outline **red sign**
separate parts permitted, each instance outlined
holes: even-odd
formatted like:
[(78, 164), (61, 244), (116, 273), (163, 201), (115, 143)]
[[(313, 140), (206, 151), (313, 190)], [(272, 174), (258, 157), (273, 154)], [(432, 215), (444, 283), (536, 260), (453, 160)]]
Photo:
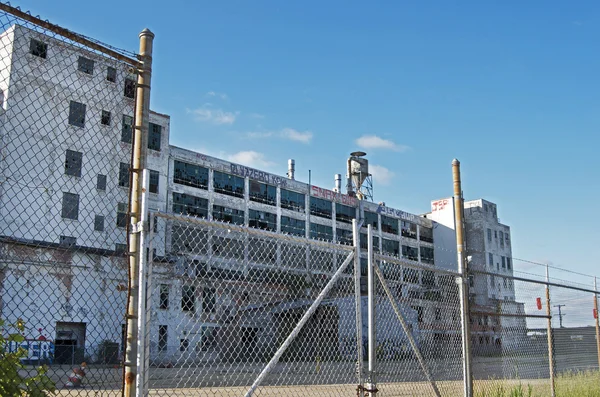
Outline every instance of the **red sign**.
[(353, 197), (343, 194), (331, 191), (331, 190), (321, 188), (316, 186), (312, 186), (312, 194), (314, 197), (321, 198), (337, 202), (341, 202), (343, 204), (351, 206), (357, 206), (358, 202), (357, 198)]
[(542, 302), (540, 297), (538, 297), (537, 299), (536, 297), (536, 302), (538, 310), (541, 310), (542, 308)]
[(598, 313), (597, 309), (593, 309), (593, 313), (594, 319), (597, 319), (598, 317)]

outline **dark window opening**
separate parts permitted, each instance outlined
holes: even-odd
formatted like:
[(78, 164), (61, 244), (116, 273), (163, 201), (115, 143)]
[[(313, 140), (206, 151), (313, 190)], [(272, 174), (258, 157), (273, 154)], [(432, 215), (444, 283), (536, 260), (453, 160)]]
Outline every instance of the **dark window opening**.
[(249, 184), (249, 196), (251, 201), (259, 202), (270, 205), (276, 205), (276, 187), (262, 183), (250, 179)]
[(398, 219), (393, 218), (382, 215), (381, 218), (381, 226), (382, 232), (384, 232), (392, 234), (398, 234)]
[(126, 163), (120, 163), (118, 185), (122, 187), (129, 187), (130, 175), (129, 168), (130, 170), (130, 165)]
[(122, 228), (126, 227), (127, 223), (127, 217), (128, 207), (127, 203), (118, 203), (117, 210), (117, 214), (116, 223), (117, 227), (122, 227)]
[(67, 219), (78, 220), (79, 195), (71, 193), (63, 192), (62, 209), (62, 218)]
[(68, 150), (67, 149), (65, 157), (65, 174), (77, 177), (81, 177), (82, 163), (82, 153), (74, 151)]
[(169, 285), (165, 284), (161, 284), (160, 286), (159, 301), (159, 308), (162, 309), (168, 309), (169, 303)]
[(401, 221), (401, 233), (403, 237), (405, 237), (415, 239), (417, 238), (417, 225), (411, 222), (405, 221)]
[(243, 210), (239, 210), (217, 205), (213, 205), (213, 219), (216, 220), (240, 225), (244, 225), (244, 218), (245, 214)]
[(173, 212), (188, 215), (204, 218), (208, 218), (208, 200), (206, 199), (184, 194), (174, 192), (173, 195), (173, 207), (172, 205)]
[(353, 207), (348, 206), (337, 203), (336, 204), (336, 220), (340, 222), (348, 223), (352, 223), (352, 219), (356, 219), (356, 209)]
[[(400, 245), (398, 241), (391, 240), (387, 239), (383, 239), (382, 242), (382, 251), (385, 253), (391, 254), (397, 256), (400, 254)], [(383, 223), (382, 221), (382, 225), (383, 227)]]
[(182, 311), (192, 311), (192, 313), (195, 309), (195, 287), (193, 286), (184, 286), (186, 285), (182, 286), (182, 299), (181, 303)]
[(105, 191), (106, 189), (107, 176), (106, 175), (98, 174), (97, 177), (97, 189)]
[(30, 42), (30, 53), (35, 56), (45, 59), (47, 58), (47, 51), (48, 45), (45, 43), (41, 41), (35, 39), (31, 39)]
[(159, 171), (149, 170), (149, 192), (152, 193), (159, 193)]
[(276, 214), (250, 209), (249, 212), (249, 226), (252, 227), (265, 230), (276, 231), (277, 225), (277, 219)]
[(378, 230), (378, 214), (376, 213), (371, 212), (367, 211), (364, 211), (364, 220), (363, 227), (366, 227), (365, 228), (369, 225), (371, 225), (374, 230)]
[(80, 56), (79, 55), (78, 62), (78, 70), (86, 74), (88, 74), (92, 75), (93, 73), (94, 65), (94, 61), (90, 59)]
[(69, 236), (65, 236), (61, 235), (59, 239), (59, 245), (63, 247), (73, 247), (77, 245), (77, 238), (75, 237)]
[(128, 78), (125, 79), (124, 88), (124, 96), (128, 98), (134, 98), (135, 94), (135, 90), (136, 84), (135, 80)]
[(408, 260), (418, 261), (418, 248), (404, 245), (402, 245), (402, 256), (405, 258), (410, 259)]
[(159, 352), (163, 352), (167, 350), (168, 332), (168, 326), (166, 325), (159, 325), (158, 336), (158, 350)]
[(111, 112), (103, 110), (102, 109), (101, 118), (101, 124), (104, 125), (109, 126), (111, 123)]
[(299, 236), (301, 237), (305, 237), (305, 221), (302, 219), (297, 219), (285, 216), (281, 216), (281, 232)]
[(208, 189), (208, 178), (209, 173), (208, 169), (200, 166), (187, 163), (176, 160), (174, 162), (174, 183), (190, 186), (203, 189)]
[(104, 231), (104, 216), (99, 215), (95, 215), (94, 226), (94, 230), (96, 231), (100, 231), (100, 232)]
[(421, 262), (429, 264), (434, 264), (434, 249), (429, 247), (420, 247), (421, 255)]
[(433, 243), (433, 229), (431, 228), (421, 226), (419, 232), (420, 232), (419, 239), (426, 242)]
[(133, 117), (127, 115), (123, 115), (122, 120), (122, 122), (121, 141), (127, 143), (132, 143), (133, 118)]
[(159, 151), (161, 150), (161, 144), (162, 126), (153, 123), (149, 123), (148, 149)]
[(304, 212), (305, 208), (305, 196), (304, 194), (291, 191), (284, 189), (280, 189), (280, 205), (282, 208), (299, 211), (300, 212)]
[(332, 227), (315, 223), (310, 223), (310, 238), (328, 241), (333, 241), (333, 231)]
[(213, 181), (214, 183), (214, 190), (215, 192), (237, 197), (244, 198), (244, 180), (243, 178), (220, 172), (214, 171)]
[(310, 197), (310, 214), (316, 216), (331, 219), (332, 215), (332, 202), (330, 201), (314, 197)]
[(353, 234), (352, 230), (343, 229), (341, 228), (337, 228), (336, 230), (336, 234), (337, 242), (341, 244), (348, 245), (352, 245), (353, 243)]
[(116, 82), (116, 69), (112, 67), (107, 67), (107, 73), (106, 80), (110, 82)]
[(206, 313), (215, 313), (216, 309), (216, 292), (215, 288), (204, 287), (203, 290), (203, 312)]
[(69, 124), (78, 127), (83, 128), (85, 124), (86, 105), (75, 101), (70, 101), (69, 116), (68, 120)]

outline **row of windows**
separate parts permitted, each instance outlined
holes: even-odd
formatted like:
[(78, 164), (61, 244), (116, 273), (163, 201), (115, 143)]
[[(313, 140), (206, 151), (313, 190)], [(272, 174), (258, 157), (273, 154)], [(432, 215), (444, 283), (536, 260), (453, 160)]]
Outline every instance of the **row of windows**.
[[(180, 184), (208, 190), (209, 168), (184, 162), (179, 160), (174, 160), (174, 182)], [(213, 171), (214, 192), (244, 198), (244, 178), (217, 171)], [(277, 206), (276, 187), (250, 179), (249, 186), (249, 200), (275, 206)], [(417, 224), (381, 215), (382, 222), (382, 231), (387, 233), (398, 234), (400, 230), (402, 236), (417, 239)], [(290, 191), (282, 188), (280, 192), (281, 196), (280, 200), (282, 208), (290, 209), (305, 212), (305, 194)], [(332, 201), (310, 196), (310, 214), (314, 216), (331, 219), (333, 215)], [(351, 224), (356, 215), (356, 208), (335, 202), (336, 221)], [(433, 228), (421, 227), (420, 240), (433, 243)], [(375, 229), (378, 225), (378, 214), (371, 212), (365, 211), (365, 226), (370, 223)]]
[[(87, 105), (74, 101), (70, 101), (68, 123), (73, 126), (82, 128), (85, 126)], [(149, 123), (148, 138), (148, 143), (147, 147), (152, 150), (161, 151), (161, 146), (162, 126), (151, 122)], [(122, 115), (121, 141), (127, 143), (132, 143), (133, 131), (133, 117), (126, 115)], [(101, 113), (100, 123), (101, 125), (110, 126), (112, 121), (112, 113), (103, 109)]]
[[(82, 173), (83, 153), (71, 150), (67, 150), (65, 154), (64, 173), (66, 175), (77, 177), (81, 177)], [(124, 187), (128, 187), (130, 182), (130, 165), (127, 163), (120, 163), (119, 168), (118, 185)], [(159, 193), (159, 172), (154, 170), (149, 170), (149, 189), (150, 193)], [(97, 190), (106, 190), (106, 183), (107, 179), (106, 175), (98, 174), (97, 179)]]
[[(30, 45), (29, 50), (30, 54), (43, 59), (47, 59), (48, 53), (48, 44), (36, 39), (31, 38), (30, 41)], [(95, 65), (95, 61), (80, 55), (77, 62), (77, 70), (85, 74), (92, 75), (94, 74)], [(126, 78), (124, 84), (123, 91), (123, 95), (128, 98), (134, 98), (136, 83), (134, 79), (130, 78)], [(116, 83), (117, 77), (117, 70), (113, 67), (107, 66), (105, 80), (109, 82)]]
[[(511, 245), (510, 244), (510, 238), (508, 233), (501, 231), (495, 230), (493, 231), (494, 239), (499, 242), (500, 246), (500, 247), (504, 247), (506, 243), (507, 246)], [(488, 242), (492, 243), (492, 231), (489, 227), (487, 230), (487, 238)]]
[[(501, 262), (501, 268), (511, 270), (512, 268), (511, 258), (510, 257), (500, 256)], [(488, 262), (489, 266), (493, 268), (494, 266), (494, 254), (492, 253), (488, 253)], [(500, 262), (496, 264), (497, 270), (500, 270)]]

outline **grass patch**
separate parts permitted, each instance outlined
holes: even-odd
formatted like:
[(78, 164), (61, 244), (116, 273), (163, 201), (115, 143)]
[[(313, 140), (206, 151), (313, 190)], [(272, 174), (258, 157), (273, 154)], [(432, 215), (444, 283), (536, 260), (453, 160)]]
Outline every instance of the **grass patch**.
[[(474, 385), (474, 397), (543, 397), (551, 395), (550, 390), (550, 379), (530, 380), (506, 379), (504, 380), (476, 381)], [(568, 372), (556, 376), (555, 381), (555, 389), (557, 397), (600, 397), (600, 371), (590, 371)]]

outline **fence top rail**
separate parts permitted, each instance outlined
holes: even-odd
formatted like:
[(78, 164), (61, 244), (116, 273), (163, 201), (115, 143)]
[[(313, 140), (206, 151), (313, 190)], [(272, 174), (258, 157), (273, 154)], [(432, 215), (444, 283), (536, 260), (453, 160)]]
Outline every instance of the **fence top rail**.
[(579, 287), (562, 284), (540, 280), (530, 279), (522, 277), (498, 274), (485, 271), (477, 270), (471, 270), (470, 272), (474, 274), (487, 275), (498, 277), (501, 277), (514, 280), (550, 286), (569, 289), (584, 292), (600, 295), (600, 291)]
[(280, 233), (243, 226), (233, 224), (214, 220), (209, 220), (205, 218), (200, 218), (184, 215), (179, 215), (161, 212), (153, 212), (151, 214), (158, 217), (198, 226), (210, 227), (230, 231), (249, 234), (249, 235), (295, 243), (303, 245), (316, 246), (320, 248), (338, 251), (352, 252), (355, 248), (350, 245), (346, 245), (330, 242), (320, 240), (310, 239), (303, 237)]
[(36, 25), (61, 36), (67, 39), (93, 49), (132, 66), (136, 68), (141, 67), (141, 62), (138, 60), (123, 54), (110, 48), (106, 45), (100, 43), (89, 39), (81, 35), (62, 27), (41, 19), (8, 4), (0, 2), (0, 10), (13, 15), (18, 18)]
[(453, 271), (445, 269), (436, 268), (435, 266), (429, 266), (409, 261), (405, 259), (400, 258), (376, 253), (374, 256), (375, 260), (385, 261), (387, 263), (392, 263), (397, 264), (402, 266), (419, 270), (427, 270), (443, 274), (455, 276), (460, 276), (460, 273)]

